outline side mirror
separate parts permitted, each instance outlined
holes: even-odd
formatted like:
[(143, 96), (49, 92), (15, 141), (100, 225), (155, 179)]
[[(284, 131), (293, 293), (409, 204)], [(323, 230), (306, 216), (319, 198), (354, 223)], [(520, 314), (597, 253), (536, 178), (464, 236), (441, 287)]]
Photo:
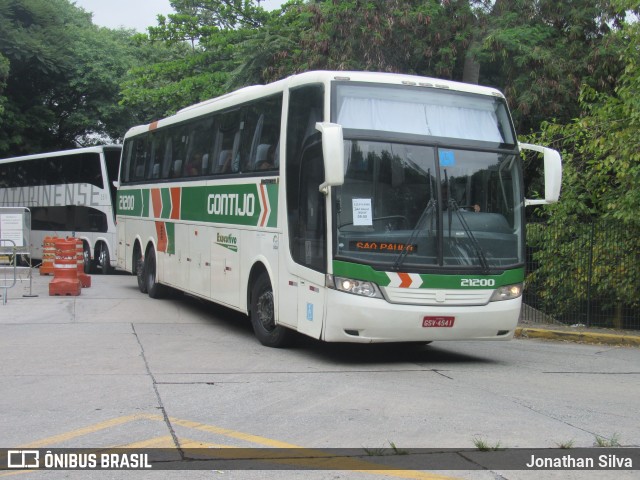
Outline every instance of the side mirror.
[(521, 150), (528, 150), (543, 153), (544, 164), (545, 198), (542, 200), (535, 200), (525, 199), (525, 206), (534, 205), (543, 205), (557, 202), (559, 198), (562, 178), (562, 166), (561, 157), (558, 151), (548, 148), (535, 145), (519, 143)]
[(120, 184), (118, 180), (114, 180), (113, 179), (112, 184), (117, 190), (119, 188)]
[(324, 193), (328, 193), (328, 187), (333, 186), (341, 186), (344, 182), (344, 151), (343, 132), (342, 125), (325, 122), (317, 122), (316, 129), (320, 131), (322, 135), (322, 143), (324, 163), (325, 181), (319, 186), (319, 190)]

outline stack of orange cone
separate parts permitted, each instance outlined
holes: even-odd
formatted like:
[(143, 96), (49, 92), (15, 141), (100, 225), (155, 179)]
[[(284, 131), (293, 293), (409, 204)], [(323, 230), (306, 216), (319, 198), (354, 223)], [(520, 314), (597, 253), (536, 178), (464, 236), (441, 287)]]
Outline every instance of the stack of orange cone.
[(78, 296), (81, 292), (81, 284), (78, 275), (78, 271), (76, 255), (76, 243), (74, 239), (69, 240), (57, 238), (55, 242), (56, 250), (54, 269), (54, 277), (49, 286), (49, 292), (50, 296), (59, 295), (69, 295)]
[(86, 288), (91, 287), (91, 277), (84, 272), (84, 251), (83, 240), (76, 238), (68, 238), (68, 240), (75, 240), (76, 244), (77, 274), (82, 288)]
[(54, 266), (55, 254), (56, 250), (55, 243), (57, 237), (47, 236), (43, 239), (43, 246), (42, 263), (40, 267), (40, 275), (50, 275), (54, 273)]

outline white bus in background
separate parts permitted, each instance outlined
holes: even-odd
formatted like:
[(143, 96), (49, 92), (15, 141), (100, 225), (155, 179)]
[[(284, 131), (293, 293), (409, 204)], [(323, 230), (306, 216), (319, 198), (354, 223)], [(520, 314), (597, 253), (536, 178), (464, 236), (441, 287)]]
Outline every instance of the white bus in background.
[[(169, 286), (248, 314), (258, 339), (267, 346), (283, 346), (295, 331), (329, 342), (428, 342), (440, 340), (506, 340), (512, 338), (519, 316), (524, 277), (525, 225), (521, 151), (503, 94), (490, 88), (414, 76), (360, 72), (307, 72), (267, 85), (250, 87), (185, 109), (168, 118), (131, 129), (125, 136), (117, 201), (118, 267), (138, 275), (139, 290), (157, 298)], [(541, 147), (527, 146), (544, 154), (546, 198), (528, 203), (548, 203), (558, 200), (561, 170), (559, 153)]]
[(0, 160), (0, 207), (28, 207), (31, 212), (31, 250), (33, 259), (42, 260), (43, 237), (49, 236), (82, 238), (86, 272), (97, 271), (108, 273), (115, 265), (115, 210), (113, 202), (116, 192), (113, 182), (117, 179), (122, 146), (109, 145), (31, 155)]

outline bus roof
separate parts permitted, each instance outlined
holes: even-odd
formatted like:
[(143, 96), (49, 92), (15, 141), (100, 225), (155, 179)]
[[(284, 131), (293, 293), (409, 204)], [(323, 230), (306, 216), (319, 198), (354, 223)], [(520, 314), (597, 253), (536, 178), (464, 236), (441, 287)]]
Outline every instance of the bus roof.
[(289, 88), (316, 83), (328, 84), (333, 81), (349, 81), (395, 85), (417, 86), (427, 88), (441, 89), (504, 98), (503, 94), (498, 90), (494, 88), (440, 79), (403, 74), (376, 72), (348, 71), (310, 71), (290, 76), (281, 80), (265, 85), (257, 85), (245, 87), (227, 94), (186, 107), (171, 116), (146, 125), (134, 126), (126, 133), (125, 137), (137, 135), (156, 128), (177, 123), (197, 117), (202, 115), (242, 104), (253, 99), (281, 92)]
[(88, 147), (58, 151), (34, 154), (24, 156), (10, 157), (4, 159), (0, 159), (0, 163), (6, 163), (18, 161), (26, 161), (38, 159), (77, 154), (90, 153), (99, 153), (105, 150), (121, 150), (123, 145), (112, 144), (104, 145)]

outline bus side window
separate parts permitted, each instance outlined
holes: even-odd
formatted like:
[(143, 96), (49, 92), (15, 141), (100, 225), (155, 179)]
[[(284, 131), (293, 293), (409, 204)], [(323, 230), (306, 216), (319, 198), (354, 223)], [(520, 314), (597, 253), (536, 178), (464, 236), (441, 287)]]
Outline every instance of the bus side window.
[(324, 201), (324, 197), (318, 190), (324, 176), (323, 160), (320, 134), (315, 128), (315, 122), (322, 121), (324, 90), (323, 86), (319, 84), (302, 87), (291, 91), (289, 105), (289, 115), (287, 129), (287, 178), (294, 180), (287, 183), (287, 211), (290, 243), (289, 247), (294, 261), (309, 268), (322, 272), (326, 272), (326, 244), (327, 240)]
[(215, 148), (220, 152), (216, 169), (216, 173), (225, 174), (235, 173), (239, 171), (239, 158), (240, 135), (241, 131), (240, 110), (234, 110), (220, 115), (219, 119), (216, 139), (218, 143)]
[(185, 158), (188, 144), (188, 136), (184, 127), (180, 126), (178, 127), (171, 127), (167, 130), (166, 137), (166, 149), (164, 155), (162, 174), (162, 178), (178, 178), (182, 176), (183, 160)]
[(155, 180), (160, 178), (161, 168), (162, 161), (164, 156), (164, 151), (165, 145), (164, 136), (160, 134), (153, 134), (151, 144), (151, 159), (147, 178)]
[(325, 246), (326, 238), (325, 201), (324, 195), (320, 192), (319, 187), (324, 180), (324, 166), (321, 140), (319, 137), (317, 142), (313, 142), (303, 153), (299, 177), (300, 191), (300, 210), (299, 223), (300, 221), (298, 260), (303, 264), (315, 270), (323, 272), (326, 270)]
[(170, 134), (166, 136), (164, 154), (162, 161), (162, 168), (161, 177), (164, 179), (170, 178), (172, 171), (173, 164), (172, 159), (172, 146), (173, 144), (171, 135)]
[(210, 173), (209, 168), (209, 153), (213, 148), (213, 140), (215, 137), (212, 133), (214, 122), (214, 118), (210, 116), (189, 124), (189, 128), (191, 131), (189, 141), (189, 146), (187, 156), (188, 159), (184, 171), (185, 176), (194, 176), (207, 175)]
[(135, 181), (143, 180), (145, 177), (145, 171), (147, 162), (150, 155), (149, 146), (149, 138), (145, 135), (135, 139), (132, 153), (131, 166), (132, 170), (130, 174), (130, 180)]
[(277, 169), (278, 163), (275, 157), (276, 147), (279, 142), (282, 111), (282, 94), (258, 100), (245, 109), (245, 122), (243, 134), (242, 157), (246, 163), (242, 171), (265, 171)]

